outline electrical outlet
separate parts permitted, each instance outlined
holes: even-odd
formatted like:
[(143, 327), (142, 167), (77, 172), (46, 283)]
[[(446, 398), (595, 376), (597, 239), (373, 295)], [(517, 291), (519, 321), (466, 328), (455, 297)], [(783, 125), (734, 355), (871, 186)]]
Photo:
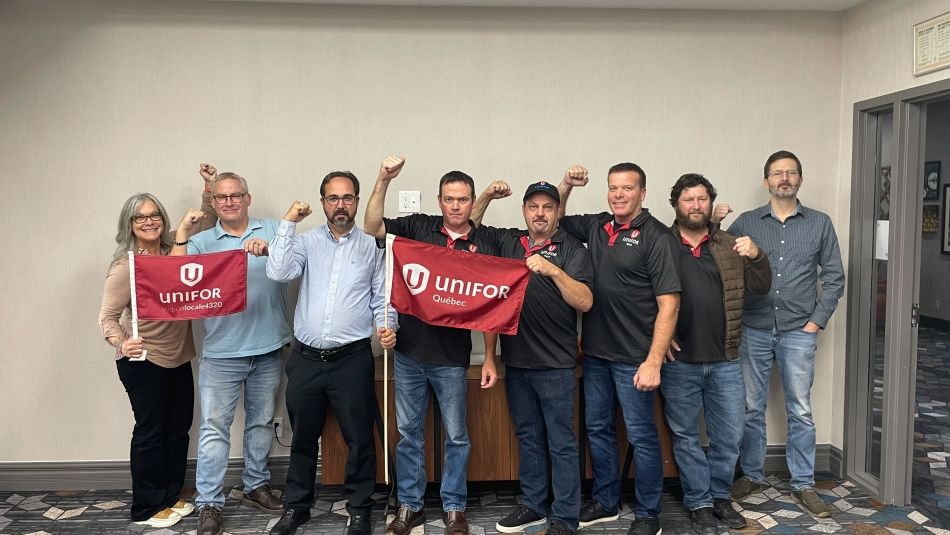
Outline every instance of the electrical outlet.
[(934, 299), (934, 310), (940, 310), (940, 300), (938, 299)]
[(283, 438), (284, 434), (284, 425), (283, 418), (274, 418), (273, 423), (275, 430), (275, 438)]
[(421, 210), (421, 191), (399, 191), (399, 213), (419, 213)]

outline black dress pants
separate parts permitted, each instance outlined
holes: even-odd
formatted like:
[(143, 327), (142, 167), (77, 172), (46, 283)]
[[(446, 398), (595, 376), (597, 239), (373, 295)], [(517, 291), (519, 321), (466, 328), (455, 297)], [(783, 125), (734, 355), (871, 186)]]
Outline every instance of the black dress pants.
[(184, 480), (190, 430), (193, 418), (194, 386), (191, 363), (187, 362), (175, 368), (165, 368), (148, 361), (132, 362), (125, 358), (116, 361), (118, 374), (129, 397), (135, 420), (130, 449), (130, 464), (132, 479), (132, 497), (131, 516), (133, 521), (146, 520), (158, 512), (175, 504), (180, 496)]
[(286, 399), (293, 435), (285, 493), (286, 507), (290, 509), (309, 509), (314, 501), (318, 448), (318, 440), (322, 433), (328, 408), (332, 408), (349, 451), (345, 468), (344, 488), (347, 499), (347, 509), (352, 516), (369, 512), (373, 504), (371, 496), (375, 489), (376, 457), (373, 427), (376, 402), (374, 379), (374, 365), (370, 342), (366, 339), (348, 345), (336, 353), (326, 356), (296, 341), (285, 369), (288, 378)]

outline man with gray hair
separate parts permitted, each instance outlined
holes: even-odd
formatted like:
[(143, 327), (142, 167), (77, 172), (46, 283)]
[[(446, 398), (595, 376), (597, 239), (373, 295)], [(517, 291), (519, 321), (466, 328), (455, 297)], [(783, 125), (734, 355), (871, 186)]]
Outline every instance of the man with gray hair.
[(174, 254), (197, 254), (243, 249), (252, 255), (247, 262), (247, 309), (242, 313), (203, 319), (205, 334), (199, 366), (199, 394), (201, 411), (196, 480), (197, 497), (194, 501), (200, 512), (197, 535), (219, 535), (223, 533), (221, 513), (225, 500), (223, 485), (230, 449), (230, 429), (243, 386), (245, 419), (244, 439), (243, 502), (267, 512), (278, 514), (283, 510), (281, 498), (270, 486), (267, 464), (273, 433), (273, 417), (277, 393), (283, 374), (281, 350), (291, 339), (291, 331), (286, 319), (286, 299), (285, 284), (267, 279), (266, 272), (268, 242), (277, 234), (278, 220), (250, 218), (248, 212), (252, 199), (245, 178), (233, 173), (219, 173), (211, 182), (212, 204), (218, 217), (217, 226), (188, 238), (195, 223), (188, 213), (176, 231)]

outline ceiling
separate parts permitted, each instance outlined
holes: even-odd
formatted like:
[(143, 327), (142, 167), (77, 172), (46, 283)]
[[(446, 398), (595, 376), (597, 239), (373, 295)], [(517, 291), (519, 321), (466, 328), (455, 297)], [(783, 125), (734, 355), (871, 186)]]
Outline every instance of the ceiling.
[(787, 11), (819, 11), (838, 12), (845, 11), (863, 2), (865, 0), (218, 0), (266, 3), (284, 3), (357, 6), (364, 5), (388, 6), (471, 7), (553, 8), (608, 8), (631, 9), (692, 10)]

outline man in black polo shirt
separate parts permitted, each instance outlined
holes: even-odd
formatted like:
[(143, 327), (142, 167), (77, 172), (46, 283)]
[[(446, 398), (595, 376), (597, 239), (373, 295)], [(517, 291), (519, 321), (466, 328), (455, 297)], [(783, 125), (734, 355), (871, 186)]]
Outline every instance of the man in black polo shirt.
[[(615, 426), (615, 402), (619, 400), (636, 464), (636, 518), (629, 531), (633, 534), (652, 535), (661, 532), (659, 518), (663, 479), (662, 458), (654, 417), (654, 392), (660, 383), (660, 371), (674, 331), (679, 303), (680, 283), (675, 255), (675, 239), (667, 227), (641, 206), (646, 194), (646, 175), (639, 165), (623, 162), (610, 168), (607, 179), (609, 212), (561, 217), (561, 229), (589, 245), (594, 271), (594, 305), (583, 317), (582, 346), (584, 353), (584, 379), (585, 413), (594, 480), (591, 500), (583, 505), (580, 515), (580, 527), (618, 519), (620, 497), (620, 483)], [(572, 187), (587, 184), (586, 169), (570, 168), (561, 183), (561, 216)]]
[[(694, 531), (700, 535), (716, 535), (716, 517), (732, 529), (746, 528), (746, 520), (732, 508), (730, 493), (743, 432), (745, 389), (738, 351), (742, 330), (742, 312), (746, 290), (762, 295), (768, 293), (771, 285), (771, 271), (767, 255), (748, 237), (736, 237), (709, 223), (717, 191), (706, 178), (697, 174), (685, 174), (671, 188), (670, 200), (677, 217), (671, 229), (677, 238), (682, 294), (676, 333), (669, 359), (662, 369), (662, 391), (666, 399), (665, 414), (673, 436), (673, 445), (684, 496), (684, 504), (689, 511)], [(710, 445), (707, 453), (703, 451), (697, 421), (702, 408)]]
[[(468, 527), (464, 514), (467, 497), (467, 473), (470, 445), (466, 423), (467, 374), (472, 346), (470, 330), (428, 325), (413, 316), (399, 314), (400, 335), (395, 350), (395, 391), (397, 424), (401, 438), (397, 446), (397, 488), (400, 505), (394, 519), (385, 530), (388, 535), (404, 535), (425, 521), (423, 499), (427, 480), (424, 463), (424, 438), (425, 416), (429, 402), (428, 385), (432, 386), (440, 408), (446, 435), (441, 490), (446, 535), (467, 535)], [(405, 162), (403, 158), (390, 156), (383, 162), (364, 218), (364, 231), (381, 239), (388, 233), (444, 247), (495, 255), (494, 244), (479, 232), (470, 219), (475, 196), (473, 178), (460, 171), (451, 171), (440, 179), (438, 201), (443, 216), (418, 214), (392, 219), (383, 217), (385, 197), (390, 181), (398, 176)], [(482, 373), (481, 388), (491, 388), (497, 379), (494, 362), (486, 360)]]
[[(577, 529), (580, 504), (580, 485), (577, 443), (573, 427), (577, 346), (577, 311), (585, 312), (590, 308), (593, 298), (590, 288), (593, 272), (588, 252), (582, 243), (557, 228), (560, 197), (556, 187), (546, 181), (529, 185), (524, 196), (522, 209), (527, 230), (484, 228), (479, 229), (494, 236), (498, 243), (500, 256), (525, 260), (532, 272), (519, 321), (518, 335), (501, 337), (502, 356), (506, 369), (506, 393), (519, 444), (519, 478), (523, 496), (522, 503), (495, 525), (498, 532), (505, 533), (520, 532), (530, 526), (543, 524), (548, 519), (547, 535), (570, 535)], [(486, 206), (491, 199), (505, 196), (511, 189), (503, 182), (495, 182), (480, 196), (478, 204)], [(495, 358), (495, 335), (486, 336), (486, 361)], [(548, 502), (549, 485), (547, 465), (548, 453), (551, 460), (553, 503)]]

